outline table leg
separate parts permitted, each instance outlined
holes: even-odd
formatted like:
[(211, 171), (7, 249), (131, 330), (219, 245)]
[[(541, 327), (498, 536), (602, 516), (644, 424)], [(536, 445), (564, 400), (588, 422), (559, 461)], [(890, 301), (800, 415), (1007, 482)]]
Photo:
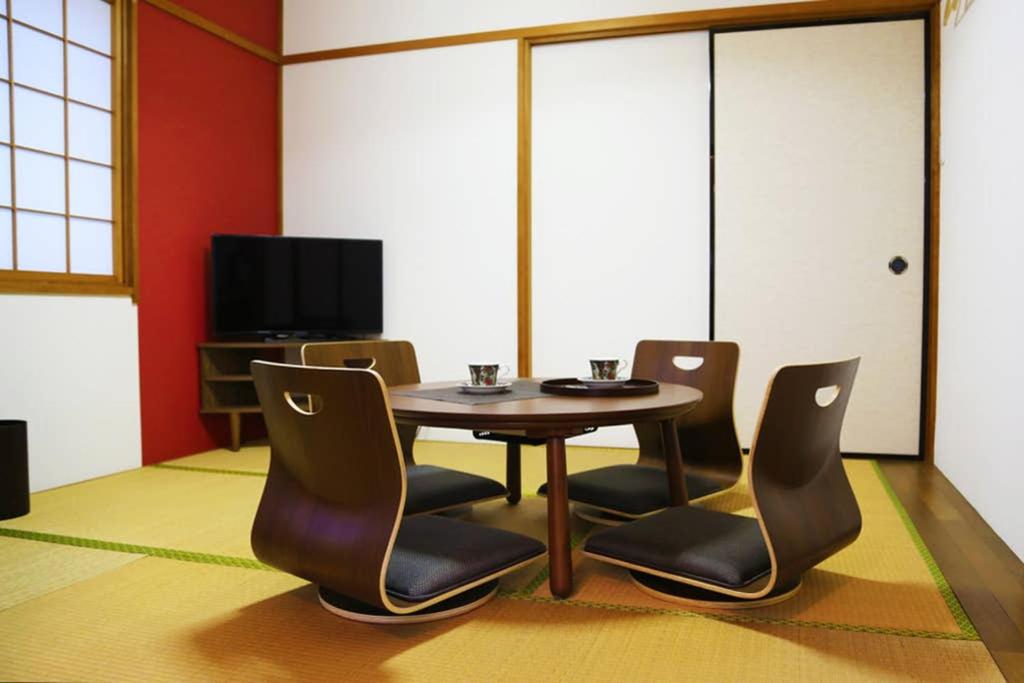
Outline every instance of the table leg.
[(419, 427), (414, 425), (408, 425), (398, 424), (397, 430), (406, 466), (415, 464), (414, 455), (414, 444), (417, 437)]
[(548, 545), (550, 576), (550, 590), (555, 597), (568, 598), (572, 591), (572, 570), (569, 531), (569, 516), (566, 474), (565, 441), (564, 437), (549, 437), (546, 444), (547, 458), (547, 469)]
[(235, 452), (239, 451), (241, 442), (241, 414), (236, 412), (229, 413), (230, 427), (230, 450)]
[(688, 497), (686, 486), (680, 446), (674, 419), (661, 421), (662, 439), (671, 506), (684, 506), (688, 504)]
[(507, 501), (511, 504), (517, 504), (521, 498), (521, 445), (518, 443), (508, 442), (506, 445), (506, 486), (508, 490)]

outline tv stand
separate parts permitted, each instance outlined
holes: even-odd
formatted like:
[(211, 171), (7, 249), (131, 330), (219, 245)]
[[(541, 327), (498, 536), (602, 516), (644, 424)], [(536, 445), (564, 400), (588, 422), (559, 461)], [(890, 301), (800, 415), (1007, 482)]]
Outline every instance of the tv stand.
[(271, 344), (275, 343), (290, 342), (304, 343), (320, 341), (353, 341), (358, 339), (354, 337), (316, 333), (297, 332), (289, 334), (276, 334), (265, 337), (263, 341)]
[(238, 451), (241, 444), (241, 426), (243, 414), (261, 414), (260, 408), (249, 364), (253, 360), (261, 360), (299, 364), (301, 346), (314, 340), (290, 338), (283, 340), (225, 342), (205, 342), (198, 345), (200, 375), (200, 413), (208, 415), (228, 415), (230, 428), (230, 450)]

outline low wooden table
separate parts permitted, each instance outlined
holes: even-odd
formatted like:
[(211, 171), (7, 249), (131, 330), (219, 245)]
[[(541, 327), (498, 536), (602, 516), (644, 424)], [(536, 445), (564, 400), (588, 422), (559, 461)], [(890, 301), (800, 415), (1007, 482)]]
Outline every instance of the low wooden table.
[(396, 424), (495, 431), (546, 440), (548, 492), (548, 539), (551, 593), (563, 599), (571, 594), (573, 585), (569, 535), (569, 514), (566, 477), (565, 438), (582, 434), (585, 428), (659, 421), (666, 449), (667, 473), (671, 504), (676, 507), (688, 503), (675, 419), (693, 408), (703, 397), (703, 393), (692, 387), (663, 383), (656, 395), (620, 398), (599, 398), (552, 396), (487, 404), (467, 405), (395, 393), (456, 386), (458, 382), (392, 386), (390, 398)]

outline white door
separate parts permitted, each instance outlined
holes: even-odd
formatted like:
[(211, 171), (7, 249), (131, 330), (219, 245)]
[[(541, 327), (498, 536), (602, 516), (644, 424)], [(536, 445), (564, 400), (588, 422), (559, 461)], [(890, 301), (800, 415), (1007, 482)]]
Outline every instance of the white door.
[[(924, 22), (906, 21), (718, 33), (714, 37), (715, 270), (714, 337), (740, 342), (741, 356), (735, 408), (742, 442), (748, 447), (766, 385), (773, 368), (783, 364), (863, 356), (842, 435), (843, 452), (910, 455), (919, 453), (924, 285), (925, 117)], [(888, 268), (892, 258), (901, 257), (909, 266), (898, 276)]]
[[(631, 360), (636, 342), (643, 338), (707, 339), (709, 320), (709, 57), (707, 32), (697, 32), (536, 46), (532, 51), (532, 270), (533, 374), (539, 376), (580, 376), (589, 372), (588, 357), (613, 356)], [(573, 442), (597, 445), (636, 446), (631, 427), (606, 428)]]

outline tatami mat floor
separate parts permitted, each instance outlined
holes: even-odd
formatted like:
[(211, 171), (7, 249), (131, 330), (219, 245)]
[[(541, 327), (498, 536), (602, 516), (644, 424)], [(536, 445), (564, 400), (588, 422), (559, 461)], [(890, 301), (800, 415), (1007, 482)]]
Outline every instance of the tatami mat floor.
[[(215, 451), (36, 494), (31, 515), (0, 523), (0, 678), (82, 680), (217, 680), (221, 679), (344, 680), (529, 680), (646, 681), (691, 679), (748, 680), (1002, 680), (998, 670), (874, 462), (847, 461), (847, 468), (863, 512), (864, 530), (857, 542), (807, 575), (801, 593), (785, 604), (738, 613), (685, 610), (639, 593), (623, 571), (575, 555), (576, 591), (570, 600), (554, 600), (548, 593), (543, 559), (504, 579), (499, 597), (470, 615), (431, 624), (389, 627), (354, 624), (321, 610), (313, 586), (255, 561), (247, 537), (268, 464), (268, 448), (256, 445), (237, 452)], [(503, 450), (497, 445), (419, 442), (417, 459), (504, 478)], [(467, 519), (545, 537), (545, 501), (529, 494), (517, 507), (495, 502), (478, 506)], [(570, 471), (634, 459), (633, 452), (613, 449), (569, 448)], [(545, 474), (543, 449), (524, 449), (524, 491), (535, 491)], [(709, 507), (752, 515), (744, 486), (704, 502)], [(591, 526), (574, 519), (573, 538), (579, 544)]]

